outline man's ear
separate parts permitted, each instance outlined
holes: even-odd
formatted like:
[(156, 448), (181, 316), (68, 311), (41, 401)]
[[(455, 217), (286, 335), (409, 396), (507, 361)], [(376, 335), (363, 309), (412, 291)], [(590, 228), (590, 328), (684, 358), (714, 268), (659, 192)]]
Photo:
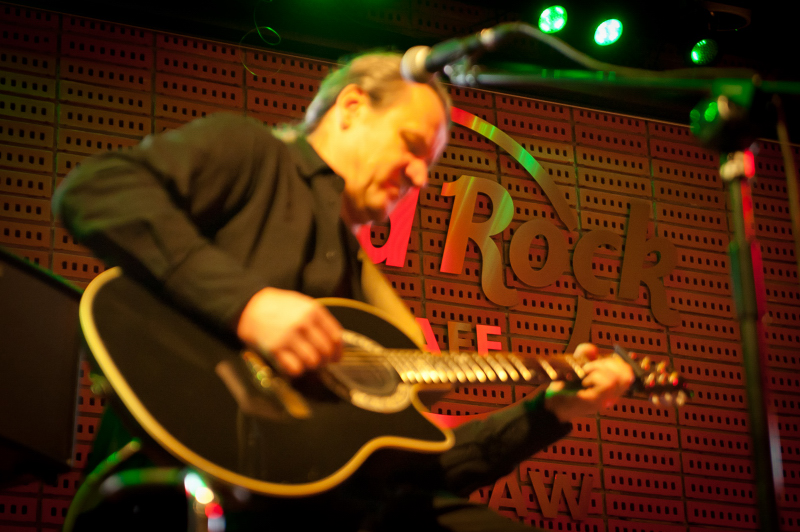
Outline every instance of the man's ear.
[(369, 103), (369, 97), (362, 88), (354, 84), (349, 84), (342, 89), (337, 97), (335, 104), (339, 118), (339, 125), (344, 129), (348, 128), (352, 125), (353, 121)]

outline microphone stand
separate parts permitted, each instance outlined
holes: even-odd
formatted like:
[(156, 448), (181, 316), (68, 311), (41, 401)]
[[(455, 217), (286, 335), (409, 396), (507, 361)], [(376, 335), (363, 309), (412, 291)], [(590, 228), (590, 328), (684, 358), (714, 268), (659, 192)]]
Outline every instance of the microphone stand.
[[(767, 352), (762, 319), (765, 312), (766, 300), (760, 247), (756, 237), (750, 182), (742, 167), (743, 153), (723, 150), (721, 156), (721, 174), (727, 186), (732, 212), (734, 238), (729, 247), (733, 292), (739, 323), (753, 451), (759, 530), (778, 532), (780, 523), (777, 501), (783, 490), (780, 442), (776, 415), (771, 405), (767, 373)], [(444, 68), (452, 84), (480, 88), (539, 88), (543, 87), (585, 91), (590, 88), (656, 89), (707, 97), (721, 91), (726, 82), (743, 85), (758, 83), (761, 92), (800, 94), (800, 83), (718, 79), (621, 76), (612, 71), (591, 71), (543, 69), (534, 75), (502, 72), (485, 72), (465, 59)], [(800, 210), (797, 206), (798, 199), (794, 193), (789, 199), (796, 248), (800, 237)], [(787, 179), (790, 183), (789, 190), (797, 190), (793, 164), (785, 164)], [(753, 141), (740, 138), (738, 149), (743, 149)], [(730, 137), (740, 131), (725, 133)], [(796, 255), (796, 261), (800, 266), (800, 255)]]
[(744, 157), (742, 152), (721, 155), (721, 174), (727, 186), (732, 213), (734, 238), (729, 245), (733, 291), (740, 327), (740, 335), (753, 451), (760, 530), (777, 532), (780, 528), (777, 501), (783, 490), (783, 477), (777, 416), (773, 410), (767, 374), (768, 362), (763, 321), (766, 305), (761, 249), (755, 234), (755, 223), (750, 178), (738, 162)]

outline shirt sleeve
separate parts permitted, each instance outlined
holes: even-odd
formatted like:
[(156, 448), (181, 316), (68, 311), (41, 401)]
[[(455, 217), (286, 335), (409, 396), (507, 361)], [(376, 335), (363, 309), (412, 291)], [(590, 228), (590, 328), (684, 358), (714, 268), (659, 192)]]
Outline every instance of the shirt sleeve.
[[(524, 401), (498, 411), (484, 419), (468, 422), (454, 429), (455, 445), (443, 454), (424, 454), (395, 449), (381, 449), (376, 455), (376, 459), (368, 462), (361, 468), (365, 471), (358, 478), (371, 490), (381, 490), (388, 486), (401, 486), (403, 491), (443, 492), (466, 497), (480, 487), (491, 485), (515, 469), (520, 463), (568, 434), (572, 428), (571, 422), (561, 423), (555, 415), (544, 407), (544, 392), (529, 401)], [(374, 478), (382, 479), (379, 483), (369, 481)]]
[[(110, 265), (120, 265), (130, 273), (163, 288), (173, 299), (223, 327), (232, 327), (250, 297), (266, 285), (264, 280), (211, 242), (215, 232), (246, 200), (256, 185), (256, 180), (276, 173), (262, 171), (269, 163), (269, 153), (279, 142), (260, 122), (234, 115), (219, 114), (200, 119), (178, 129), (146, 137), (139, 145), (127, 151), (105, 153), (86, 160), (68, 176), (53, 197), (54, 210), (77, 240)], [(271, 186), (260, 182), (259, 187)]]
[(501, 410), (485, 419), (464, 424), (454, 430), (456, 441), (454, 447), (439, 457), (443, 483), (447, 490), (462, 496), (466, 496), (480, 487), (492, 484), (499, 478), (509, 473), (522, 461), (568, 434), (572, 428), (571, 423), (561, 423), (554, 414), (544, 408), (544, 392), (532, 400), (522, 402)]

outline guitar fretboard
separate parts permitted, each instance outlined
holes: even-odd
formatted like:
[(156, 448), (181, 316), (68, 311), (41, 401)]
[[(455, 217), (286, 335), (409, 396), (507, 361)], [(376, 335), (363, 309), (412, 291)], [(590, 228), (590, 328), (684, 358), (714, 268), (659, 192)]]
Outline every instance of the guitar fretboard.
[(581, 365), (571, 356), (556, 356), (548, 358), (536, 357), (521, 359), (514, 354), (506, 353), (491, 353), (483, 355), (476, 353), (446, 353), (437, 355), (411, 350), (382, 349), (375, 353), (372, 348), (368, 352), (358, 349), (346, 349), (342, 363), (347, 365), (365, 363), (378, 356), (395, 370), (403, 382), (410, 384), (435, 384), (439, 383), (462, 384), (518, 383), (537, 384), (560, 380), (580, 380), (583, 376)]

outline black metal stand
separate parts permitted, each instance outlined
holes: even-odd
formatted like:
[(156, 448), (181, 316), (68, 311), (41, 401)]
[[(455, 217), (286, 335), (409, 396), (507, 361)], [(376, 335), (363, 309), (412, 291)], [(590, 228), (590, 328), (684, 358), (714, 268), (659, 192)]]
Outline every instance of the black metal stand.
[(759, 530), (770, 532), (780, 530), (777, 499), (782, 493), (783, 484), (779, 434), (774, 409), (770, 408), (770, 392), (767, 380), (767, 361), (763, 322), (766, 307), (761, 250), (755, 234), (755, 226), (750, 183), (741, 166), (742, 153), (721, 156), (721, 173), (728, 189), (732, 218), (734, 237), (729, 246), (734, 297), (739, 321), (743, 363), (755, 468)]

